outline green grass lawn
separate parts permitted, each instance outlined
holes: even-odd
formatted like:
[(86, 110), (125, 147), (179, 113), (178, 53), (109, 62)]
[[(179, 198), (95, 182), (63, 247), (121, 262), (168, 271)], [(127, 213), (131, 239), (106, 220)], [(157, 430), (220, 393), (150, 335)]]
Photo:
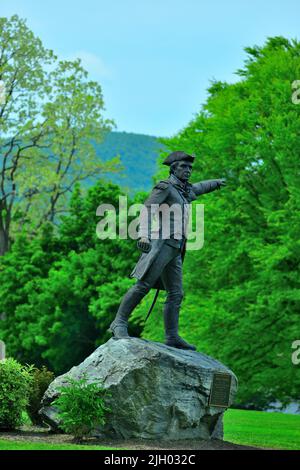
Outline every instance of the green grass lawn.
[[(224, 414), (224, 440), (238, 444), (271, 449), (279, 449), (300, 450), (300, 416), (280, 413), (271, 413), (230, 409)], [(116, 448), (110, 448), (93, 445), (59, 444), (38, 443), (34, 442), (15, 441), (0, 439), (0, 450), (104, 450), (116, 450)]]
[(260, 447), (276, 449), (300, 450), (300, 415), (293, 415), (273, 412), (275, 413), (255, 411), (250, 411), (230, 409), (224, 414), (224, 440), (239, 444), (247, 445), (256, 447)]
[(54, 444), (30, 442), (5, 440), (3, 438), (0, 442), (0, 451), (3, 450), (117, 450), (117, 448), (110, 448), (93, 445), (91, 446), (87, 445), (65, 444)]

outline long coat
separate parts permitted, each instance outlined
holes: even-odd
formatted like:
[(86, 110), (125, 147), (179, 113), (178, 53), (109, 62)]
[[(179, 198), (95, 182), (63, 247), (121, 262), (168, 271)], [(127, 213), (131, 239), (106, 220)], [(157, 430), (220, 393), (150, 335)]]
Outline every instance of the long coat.
[[(171, 206), (178, 203), (182, 208), (182, 217), (187, 219), (181, 222), (186, 227), (188, 215), (184, 209), (191, 202), (197, 198), (197, 196), (203, 194), (219, 189), (219, 180), (208, 180), (193, 184), (187, 183), (186, 185), (174, 175), (172, 173), (167, 180), (160, 181), (153, 189), (150, 195), (144, 203), (145, 212), (141, 212), (140, 221), (139, 237), (148, 237), (151, 241), (151, 250), (147, 253), (142, 253), (130, 276), (142, 280), (145, 275), (151, 267), (152, 263), (163, 249), (165, 244), (181, 249), (182, 263), (184, 259), (186, 246), (186, 238), (183, 236), (181, 240), (172, 239), (172, 228), (174, 224), (174, 215), (170, 212), (170, 227), (171, 225), (170, 237), (166, 238), (162, 238), (162, 223), (160, 223), (158, 229), (153, 231), (151, 227), (151, 222), (150, 211), (151, 205), (156, 204), (160, 207), (162, 203)], [(164, 291), (164, 286), (160, 277), (153, 288), (158, 288)]]

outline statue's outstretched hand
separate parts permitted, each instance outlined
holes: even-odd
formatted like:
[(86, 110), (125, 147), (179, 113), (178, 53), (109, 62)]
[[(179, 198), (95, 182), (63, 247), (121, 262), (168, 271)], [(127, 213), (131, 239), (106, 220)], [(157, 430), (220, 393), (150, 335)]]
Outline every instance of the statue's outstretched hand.
[(220, 179), (218, 179), (216, 180), (218, 185), (218, 190), (219, 188), (220, 190), (221, 186), (226, 186), (226, 179), (224, 178)]
[(151, 242), (148, 238), (144, 237), (142, 237), (138, 240), (137, 245), (137, 247), (142, 251), (146, 253), (148, 253), (150, 251), (151, 247)]

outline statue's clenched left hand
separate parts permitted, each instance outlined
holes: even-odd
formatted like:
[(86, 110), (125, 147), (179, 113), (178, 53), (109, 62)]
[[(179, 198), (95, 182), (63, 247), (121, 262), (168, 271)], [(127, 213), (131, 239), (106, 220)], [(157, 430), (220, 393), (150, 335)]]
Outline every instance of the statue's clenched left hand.
[(151, 242), (148, 238), (144, 237), (143, 237), (139, 239), (137, 243), (137, 247), (142, 251), (146, 253), (148, 253), (150, 251), (151, 247)]

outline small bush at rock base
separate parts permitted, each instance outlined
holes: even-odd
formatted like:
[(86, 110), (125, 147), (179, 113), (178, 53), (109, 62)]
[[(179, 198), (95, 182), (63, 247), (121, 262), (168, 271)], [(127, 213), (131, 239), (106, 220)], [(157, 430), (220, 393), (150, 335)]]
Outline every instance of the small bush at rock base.
[(76, 442), (82, 441), (83, 437), (88, 436), (93, 429), (97, 426), (105, 425), (105, 418), (106, 412), (111, 410), (105, 404), (105, 398), (111, 395), (101, 386), (100, 382), (88, 383), (86, 377), (81, 378), (83, 379), (76, 380), (68, 377), (69, 386), (60, 387), (60, 396), (52, 403), (59, 411), (59, 419), (61, 420), (59, 427), (64, 431), (73, 435)]

